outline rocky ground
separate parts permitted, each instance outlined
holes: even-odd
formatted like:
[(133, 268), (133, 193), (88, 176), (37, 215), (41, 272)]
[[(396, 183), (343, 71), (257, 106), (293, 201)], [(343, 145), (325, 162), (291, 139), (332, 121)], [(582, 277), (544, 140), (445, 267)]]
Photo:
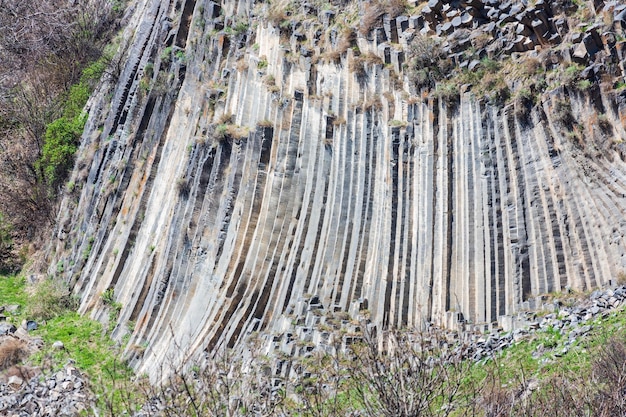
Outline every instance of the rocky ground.
[[(626, 301), (626, 286), (620, 286), (614, 289), (595, 290), (588, 299), (584, 299), (571, 306), (567, 306), (558, 301), (552, 303), (553, 311), (539, 318), (537, 312), (524, 312), (519, 314), (517, 320), (517, 328), (512, 331), (497, 330), (486, 336), (474, 336), (471, 343), (472, 359), (477, 360), (492, 356), (515, 343), (523, 339), (528, 335), (548, 329), (558, 330), (563, 336), (567, 336), (567, 340), (563, 344), (554, 347), (554, 356), (559, 357), (565, 355), (576, 341), (592, 330), (594, 321), (599, 318), (604, 318), (624, 305)], [(536, 354), (545, 353), (546, 349), (542, 347), (542, 352)]]
[[(48, 371), (26, 365), (15, 364), (43, 348), (43, 341), (37, 337), (33, 337), (28, 333), (38, 326), (34, 321), (26, 321), (18, 327), (3, 320), (0, 324), (0, 369), (4, 369), (0, 374), (0, 416), (14, 417), (31, 416), (75, 416), (92, 407), (94, 399), (87, 386), (85, 378), (71, 361), (61, 368), (54, 371)], [(64, 349), (63, 343), (58, 341), (53, 344), (53, 349)], [(10, 309), (14, 306), (8, 306), (4, 310)]]
[(44, 416), (75, 416), (92, 407), (94, 402), (93, 397), (89, 391), (83, 376), (72, 364), (68, 364), (56, 373), (48, 375), (39, 374), (28, 379), (28, 375), (13, 375), (4, 383), (0, 383), (0, 415), (9, 417)]

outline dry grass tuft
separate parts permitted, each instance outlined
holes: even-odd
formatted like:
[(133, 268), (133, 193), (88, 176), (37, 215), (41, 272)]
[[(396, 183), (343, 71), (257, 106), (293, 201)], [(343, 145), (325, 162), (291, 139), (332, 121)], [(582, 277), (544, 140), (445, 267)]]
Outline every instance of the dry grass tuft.
[(0, 371), (5, 370), (15, 365), (25, 358), (28, 352), (26, 345), (23, 341), (9, 336), (4, 338), (0, 343)]

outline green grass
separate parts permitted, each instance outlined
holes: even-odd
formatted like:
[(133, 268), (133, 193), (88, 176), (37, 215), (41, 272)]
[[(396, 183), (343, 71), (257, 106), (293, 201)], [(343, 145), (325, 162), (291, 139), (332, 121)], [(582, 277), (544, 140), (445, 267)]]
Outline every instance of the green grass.
[(27, 295), (25, 289), (25, 281), (23, 277), (17, 276), (0, 276), (0, 305), (6, 306), (7, 305), (13, 305), (18, 304), (23, 307), (26, 303), (27, 299)]
[[(120, 358), (118, 347), (100, 322), (91, 319), (87, 316), (82, 316), (72, 309), (55, 309), (50, 319), (40, 322), (38, 329), (29, 333), (34, 337), (41, 337), (44, 343), (43, 348), (25, 361), (27, 365), (39, 367), (46, 372), (58, 370), (71, 359), (77, 368), (88, 375), (92, 390), (96, 395), (102, 409), (112, 407), (119, 412), (127, 408), (123, 403), (124, 396), (136, 395), (128, 390), (113, 389), (120, 386), (129, 387), (133, 373)], [(30, 312), (38, 310), (40, 291), (27, 290), (25, 279), (20, 276), (0, 276), (0, 305), (20, 304), (21, 308), (14, 315), (9, 315), (8, 320), (17, 325), (24, 319), (31, 319)], [(59, 350), (51, 347), (55, 341), (62, 341), (65, 349)], [(41, 286), (46, 289), (50, 281), (44, 281)], [(31, 291), (34, 295), (28, 296)]]

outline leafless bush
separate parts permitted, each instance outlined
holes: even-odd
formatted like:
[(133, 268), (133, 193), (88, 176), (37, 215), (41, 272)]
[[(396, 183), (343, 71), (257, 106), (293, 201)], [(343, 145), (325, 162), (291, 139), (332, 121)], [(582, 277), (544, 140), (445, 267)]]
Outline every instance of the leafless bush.
[(526, 378), (522, 366), (512, 380), (504, 380), (497, 374), (498, 364), (488, 369), (479, 406), (485, 411), (485, 417), (523, 416), (584, 417), (590, 416), (603, 417), (626, 415), (626, 345), (622, 340), (612, 339), (601, 348), (600, 354), (592, 363), (591, 379), (584, 371), (564, 368), (558, 373), (539, 381), (533, 378)]
[(98, 58), (111, 34), (116, 28), (114, 23), (116, 16), (110, 1), (79, 0), (71, 2), (63, 0), (44, 0), (36, 2), (27, 2), (16, 0), (0, 0), (0, 187), (3, 191), (0, 195), (0, 209), (13, 226), (13, 236), (17, 247), (28, 241), (32, 241), (45, 232), (45, 225), (50, 223), (53, 204), (49, 191), (38, 175), (35, 162), (41, 157), (44, 133), (47, 125), (62, 114), (61, 104), (63, 95), (80, 78), (82, 69), (90, 62)]
[[(341, 351), (338, 343), (331, 352), (320, 350), (314, 352), (304, 357), (297, 357), (292, 359), (292, 377), (289, 382), (288, 392), (291, 402), (285, 410), (304, 416), (315, 417), (349, 415), (357, 410), (358, 406), (350, 396), (346, 395), (354, 385), (350, 375), (350, 356)], [(337, 343), (340, 339), (335, 335)]]
[(241, 355), (236, 355), (231, 351), (221, 352), (204, 362), (202, 366), (187, 366), (183, 369), (167, 370), (168, 376), (158, 384), (152, 386), (147, 379), (137, 379), (133, 381), (124, 378), (129, 376), (112, 369), (108, 376), (115, 381), (114, 385), (101, 399), (101, 406), (108, 416), (124, 414), (143, 416), (173, 417), (198, 416), (227, 416), (234, 417), (251, 415), (260, 416), (277, 415), (285, 399), (284, 391), (273, 388), (271, 376), (267, 362), (262, 357), (252, 356), (245, 361)]
[[(446, 416), (461, 408), (467, 408), (476, 396), (461, 393), (464, 378), (471, 365), (471, 361), (465, 361), (462, 354), (451, 355), (438, 349), (441, 335), (437, 333), (425, 334), (416, 334), (395, 332), (380, 338), (366, 337), (363, 345), (354, 347), (354, 360), (350, 369), (351, 377), (356, 381), (354, 388), (366, 414), (370, 416)], [(382, 343), (387, 345), (381, 349)]]
[(1, 341), (0, 342), (0, 372), (20, 362), (27, 354), (27, 348), (24, 342), (18, 339), (8, 336)]
[(593, 376), (598, 390), (595, 398), (594, 405), (597, 415), (608, 416), (626, 415), (626, 345), (623, 340), (616, 339), (612, 339), (605, 345), (604, 345), (598, 358), (593, 362)]

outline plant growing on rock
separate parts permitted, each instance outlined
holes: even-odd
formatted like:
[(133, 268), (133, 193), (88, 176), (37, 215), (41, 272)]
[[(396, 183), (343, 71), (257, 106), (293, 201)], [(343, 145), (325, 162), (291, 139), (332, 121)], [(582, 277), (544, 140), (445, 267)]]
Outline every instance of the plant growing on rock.
[(451, 63), (444, 53), (438, 41), (430, 37), (418, 35), (411, 41), (408, 51), (407, 67), (409, 80), (419, 88), (433, 88), (438, 81), (442, 80), (451, 69)]
[(359, 28), (359, 32), (362, 36), (366, 36), (379, 24), (381, 19), (384, 14), (388, 14), (391, 18), (395, 18), (404, 12), (407, 7), (407, 2), (404, 0), (377, 0), (365, 3), (365, 7)]

